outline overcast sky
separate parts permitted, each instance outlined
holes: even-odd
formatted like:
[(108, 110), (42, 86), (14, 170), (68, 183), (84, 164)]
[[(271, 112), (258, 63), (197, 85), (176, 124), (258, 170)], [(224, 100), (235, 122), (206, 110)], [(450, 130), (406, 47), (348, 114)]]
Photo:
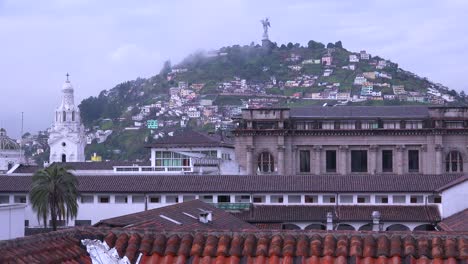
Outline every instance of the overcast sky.
[(259, 43), (262, 35), (262, 27), (259, 20), (268, 15), (271, 22), (270, 39), (280, 44), (289, 42), (305, 44), (311, 39), (325, 43), (341, 40), (345, 48), (352, 51), (366, 50), (371, 53), (399, 63), (400, 67), (446, 85), (455, 90), (468, 90), (468, 24), (465, 19), (468, 12), (468, 1), (430, 0), (333, 1), (329, 0), (317, 1), (251, 1), (247, 0), (229, 1), (186, 1), (64, 0), (46, 1), (0, 0), (0, 126), (4, 126), (12, 137), (19, 137), (21, 111), (25, 116), (25, 131), (35, 132), (51, 126), (54, 108), (60, 103), (60, 90), (67, 71), (75, 88), (76, 105), (84, 98), (98, 95), (101, 90), (108, 89), (123, 81), (155, 75), (160, 69), (164, 60), (169, 59), (175, 64), (188, 54), (198, 50), (210, 50), (233, 44), (248, 44), (252, 41)]

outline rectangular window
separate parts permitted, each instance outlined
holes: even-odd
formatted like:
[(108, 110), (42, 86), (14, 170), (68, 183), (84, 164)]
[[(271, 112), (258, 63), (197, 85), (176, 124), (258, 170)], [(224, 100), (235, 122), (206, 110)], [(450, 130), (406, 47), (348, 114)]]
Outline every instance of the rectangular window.
[(283, 196), (281, 195), (271, 195), (270, 198), (270, 202), (273, 203), (283, 203), (284, 201)]
[(149, 202), (152, 203), (159, 203), (161, 202), (161, 198), (158, 194), (157, 196), (149, 196)]
[(336, 200), (335, 196), (331, 195), (324, 195), (323, 198), (323, 203), (335, 203), (336, 201)]
[(428, 198), (428, 202), (431, 203), (439, 203), (439, 205), (442, 201), (442, 197), (438, 195), (430, 195)]
[(408, 171), (411, 172), (419, 172), (419, 151), (417, 150), (408, 150)]
[(115, 198), (115, 203), (123, 204), (124, 203), (128, 203), (128, 196), (124, 195), (116, 195)]
[(94, 196), (88, 195), (82, 195), (81, 198), (81, 203), (85, 204), (86, 203), (94, 203)]
[(110, 197), (108, 196), (98, 196), (98, 199), (99, 203), (109, 203), (110, 201)]
[(376, 195), (376, 198), (375, 196), (376, 203), (378, 203), (387, 204), (388, 202), (388, 196), (380, 195)]
[(25, 227), (29, 227), (29, 220), (25, 220), (24, 225), (25, 223)]
[(232, 202), (229, 200), (231, 200), (229, 195), (219, 195), (218, 198), (218, 203), (228, 203)]
[(318, 203), (318, 196), (316, 195), (305, 195), (305, 203)]
[(24, 195), (15, 195), (14, 198), (14, 203), (26, 203), (26, 196)]
[(351, 153), (351, 172), (367, 172), (367, 151), (365, 150), (352, 150)]
[(289, 195), (288, 198), (288, 203), (301, 203), (301, 195)]
[(326, 121), (322, 122), (322, 129), (331, 130), (333, 130), (335, 127), (335, 122), (333, 121)]
[(310, 151), (308, 150), (300, 150), (299, 154), (300, 164), (300, 172), (310, 172)]
[(326, 172), (336, 172), (336, 151), (334, 150), (327, 150), (326, 153)]
[(257, 196), (253, 196), (253, 203), (265, 203), (265, 196), (261, 195), (255, 195)]
[(250, 201), (250, 196), (248, 195), (236, 195), (235, 198), (236, 203), (249, 203)]
[(423, 196), (421, 195), (414, 195), (410, 196), (410, 203), (423, 203)]
[(90, 226), (91, 224), (91, 220), (75, 220), (75, 226)]
[(178, 203), (179, 201), (179, 199), (177, 195), (167, 195), (166, 198), (166, 203)]
[(200, 200), (201, 200), (206, 203), (213, 203), (213, 196), (211, 195), (202, 195), (201, 197), (200, 195)]
[(393, 195), (393, 203), (397, 204), (402, 203), (406, 203), (406, 196), (404, 195)]
[(184, 195), (183, 197), (183, 201), (185, 202), (195, 200), (196, 198), (196, 196), (194, 195)]
[(393, 172), (393, 154), (392, 150), (382, 150), (382, 172)]
[(145, 196), (141, 195), (133, 195), (132, 198), (132, 203), (144, 203), (145, 201)]
[(353, 195), (341, 195), (340, 198), (340, 202), (343, 203), (353, 203)]
[(1, 195), (0, 198), (0, 204), (8, 204), (9, 202), (9, 196), (7, 195)]
[(368, 195), (358, 195), (357, 199), (357, 203), (370, 203), (370, 196)]

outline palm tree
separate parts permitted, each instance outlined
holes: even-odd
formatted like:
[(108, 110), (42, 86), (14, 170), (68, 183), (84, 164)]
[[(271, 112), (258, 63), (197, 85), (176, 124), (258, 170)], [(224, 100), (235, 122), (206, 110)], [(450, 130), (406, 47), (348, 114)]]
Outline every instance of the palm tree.
[(47, 220), (50, 215), (53, 229), (55, 232), (57, 229), (57, 218), (59, 220), (66, 219), (67, 221), (77, 216), (78, 208), (77, 198), (78, 194), (77, 188), (78, 182), (75, 176), (66, 169), (68, 168), (55, 164), (43, 169), (39, 170), (32, 176), (32, 187), (30, 193), (30, 198), (33, 210), (37, 213), (39, 222), (43, 220), (45, 228), (47, 225)]

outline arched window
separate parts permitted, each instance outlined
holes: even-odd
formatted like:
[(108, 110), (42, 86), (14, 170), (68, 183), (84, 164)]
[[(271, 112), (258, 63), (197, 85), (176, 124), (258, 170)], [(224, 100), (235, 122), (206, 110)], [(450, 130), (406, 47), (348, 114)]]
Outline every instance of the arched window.
[(62, 114), (63, 114), (63, 122), (67, 121), (66, 120), (66, 113), (64, 110)]
[(11, 162), (9, 162), (7, 168), (9, 171), (13, 166), (14, 164)]
[(66, 154), (62, 154), (62, 162), (66, 162)]
[(459, 151), (451, 151), (447, 154), (446, 159), (446, 172), (462, 172), (463, 170), (463, 162), (461, 154)]
[(72, 111), (72, 121), (75, 121), (75, 113), (76, 112)]
[(258, 160), (258, 171), (266, 173), (269, 173), (274, 172), (275, 167), (274, 166), (274, 159), (272, 155), (268, 152), (263, 152), (259, 155)]

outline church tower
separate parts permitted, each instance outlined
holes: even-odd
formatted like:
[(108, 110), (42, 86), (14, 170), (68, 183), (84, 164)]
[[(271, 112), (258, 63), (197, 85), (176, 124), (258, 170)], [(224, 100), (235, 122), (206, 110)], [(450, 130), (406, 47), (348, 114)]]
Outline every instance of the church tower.
[(50, 129), (48, 142), (50, 149), (50, 153), (49, 162), (80, 162), (85, 161), (84, 151), (86, 144), (84, 128), (80, 120), (80, 112), (78, 107), (74, 103), (74, 90), (69, 80), (69, 74), (67, 73), (67, 78), (62, 88), (62, 101), (59, 107), (55, 109), (54, 124)]

